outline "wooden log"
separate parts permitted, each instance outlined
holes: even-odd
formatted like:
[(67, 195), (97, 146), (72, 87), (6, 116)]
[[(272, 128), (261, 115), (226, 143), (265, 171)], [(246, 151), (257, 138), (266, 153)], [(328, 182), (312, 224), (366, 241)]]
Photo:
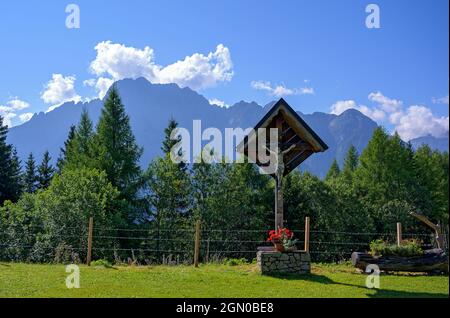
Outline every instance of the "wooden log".
[(374, 264), (378, 266), (380, 270), (387, 271), (396, 271), (419, 272), (439, 271), (448, 272), (448, 256), (440, 249), (434, 249), (430, 250), (426, 250), (422, 256), (409, 257), (393, 256), (385, 256), (375, 257), (367, 253), (354, 252), (351, 257), (353, 266), (360, 269), (365, 270), (369, 264)]

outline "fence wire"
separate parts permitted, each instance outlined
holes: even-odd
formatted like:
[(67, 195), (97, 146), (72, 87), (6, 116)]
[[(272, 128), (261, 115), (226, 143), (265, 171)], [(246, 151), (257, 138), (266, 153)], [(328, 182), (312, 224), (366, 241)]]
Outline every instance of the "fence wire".
[[(163, 263), (177, 264), (184, 263), (192, 263), (194, 253), (195, 237), (195, 228), (153, 229), (134, 229), (93, 227), (93, 244), (92, 251), (93, 259), (107, 259), (116, 263), (156, 264)], [(88, 228), (84, 227), (64, 228), (52, 233), (46, 233), (46, 228), (38, 226), (31, 226), (42, 230), (42, 232), (31, 233), (30, 229), (18, 229), (5, 233), (0, 233), (0, 260), (14, 261), (47, 262), (86, 261)], [(271, 246), (267, 239), (268, 230), (262, 229), (235, 229), (231, 230), (213, 229), (203, 229), (200, 236), (200, 261), (206, 262), (217, 261), (227, 258), (244, 258), (250, 261), (255, 258), (258, 247)], [(312, 261), (337, 261), (348, 260), (353, 251), (366, 252), (372, 240), (381, 238), (393, 241), (397, 233), (372, 233), (311, 230), (309, 245)], [(412, 238), (419, 239), (422, 243), (422, 249), (434, 248), (434, 235), (421, 233), (404, 233), (403, 238), (408, 239)], [(298, 241), (296, 246), (300, 249), (304, 249), (304, 230), (293, 230)]]

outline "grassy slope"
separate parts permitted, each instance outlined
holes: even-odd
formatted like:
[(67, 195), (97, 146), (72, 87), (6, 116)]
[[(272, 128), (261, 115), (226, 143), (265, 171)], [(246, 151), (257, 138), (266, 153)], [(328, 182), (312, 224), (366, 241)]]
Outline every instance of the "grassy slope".
[(0, 297), (448, 297), (449, 280), (447, 276), (427, 276), (381, 275), (381, 290), (371, 290), (364, 287), (366, 275), (356, 273), (353, 268), (343, 265), (313, 265), (313, 274), (304, 276), (269, 277), (260, 275), (256, 270), (255, 265), (231, 266), (221, 265), (204, 265), (197, 269), (186, 266), (117, 267), (110, 269), (81, 266), (81, 289), (66, 289), (65, 284), (65, 267), (61, 265), (40, 265), (0, 263)]

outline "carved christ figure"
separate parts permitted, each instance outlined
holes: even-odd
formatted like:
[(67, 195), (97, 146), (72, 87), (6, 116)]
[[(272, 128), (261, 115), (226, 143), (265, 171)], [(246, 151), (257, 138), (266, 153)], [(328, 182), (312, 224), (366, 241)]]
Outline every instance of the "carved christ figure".
[(265, 146), (263, 147), (267, 150), (276, 158), (276, 169), (275, 176), (278, 190), (282, 188), (282, 181), (284, 173), (285, 167), (284, 160), (284, 156), (288, 153), (294, 148), (295, 148), (295, 144), (291, 145), (290, 147), (283, 151), (282, 151), (280, 145), (279, 147), (277, 142), (275, 145), (275, 150), (271, 150), (271, 149)]

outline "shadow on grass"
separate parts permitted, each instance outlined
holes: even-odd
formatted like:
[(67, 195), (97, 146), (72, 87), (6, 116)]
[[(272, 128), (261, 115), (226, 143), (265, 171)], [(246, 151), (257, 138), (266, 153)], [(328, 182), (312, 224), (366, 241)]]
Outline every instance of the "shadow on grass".
[(449, 294), (442, 293), (412, 292), (404, 291), (381, 289), (370, 289), (364, 286), (352, 284), (347, 283), (337, 282), (324, 275), (312, 274), (272, 274), (267, 276), (280, 279), (289, 280), (305, 281), (310, 282), (328, 285), (337, 285), (344, 286), (361, 289), (374, 292), (375, 293), (367, 293), (368, 298), (448, 298)]
[(0, 266), (11, 267), (11, 265), (9, 264), (0, 262)]

